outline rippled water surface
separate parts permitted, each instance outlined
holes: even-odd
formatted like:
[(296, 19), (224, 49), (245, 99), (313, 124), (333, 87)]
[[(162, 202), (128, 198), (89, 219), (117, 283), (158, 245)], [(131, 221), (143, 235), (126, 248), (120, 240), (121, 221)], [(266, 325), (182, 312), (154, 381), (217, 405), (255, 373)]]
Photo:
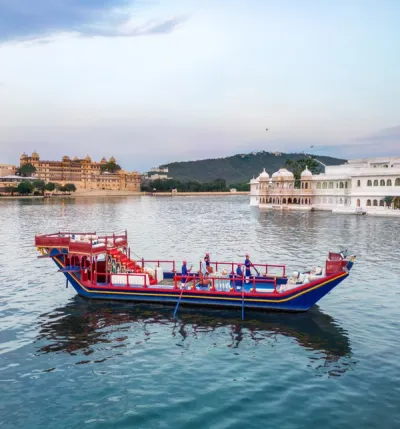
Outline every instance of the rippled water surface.
[[(250, 208), (246, 196), (219, 197), (128, 198), (44, 200), (0, 200), (0, 428), (247, 428), (400, 428), (400, 348), (399, 344), (400, 268), (400, 222), (396, 219), (323, 213), (298, 213), (260, 212)], [(292, 270), (323, 263), (327, 251), (347, 247), (359, 255), (350, 277), (306, 314), (277, 314), (247, 313), (244, 323), (240, 318), (240, 310), (221, 311), (179, 308), (178, 319), (172, 319), (173, 307), (169, 307), (89, 301), (77, 297), (72, 288), (65, 289), (65, 279), (50, 260), (37, 259), (33, 239), (35, 233), (59, 230), (120, 230), (126, 228), (135, 253), (146, 258), (187, 259), (195, 265), (207, 250), (214, 260), (236, 260), (248, 250), (254, 262), (286, 263)]]

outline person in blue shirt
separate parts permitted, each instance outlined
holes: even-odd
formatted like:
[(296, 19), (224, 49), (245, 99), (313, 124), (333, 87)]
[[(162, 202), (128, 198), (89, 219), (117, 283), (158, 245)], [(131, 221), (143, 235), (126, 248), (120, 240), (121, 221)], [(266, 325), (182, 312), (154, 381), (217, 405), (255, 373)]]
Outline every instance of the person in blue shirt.
[(210, 254), (208, 253), (207, 252), (204, 259), (208, 268), (209, 265), (210, 267)]
[(183, 276), (188, 276), (192, 269), (192, 266), (189, 270), (187, 267), (187, 262), (188, 261), (184, 260), (183, 263), (181, 270), (182, 280), (181, 278), (182, 287), (183, 287), (192, 279), (189, 277), (185, 277)]
[(241, 278), (239, 279), (237, 279), (236, 282), (236, 286), (242, 286), (242, 282), (243, 274), (241, 267), (241, 264), (238, 264), (237, 267), (236, 272), (236, 276)]
[(245, 254), (246, 258), (244, 262), (245, 267), (245, 271), (246, 283), (249, 283), (249, 279), (251, 275), (251, 266), (252, 266), (251, 262), (249, 258), (249, 254)]

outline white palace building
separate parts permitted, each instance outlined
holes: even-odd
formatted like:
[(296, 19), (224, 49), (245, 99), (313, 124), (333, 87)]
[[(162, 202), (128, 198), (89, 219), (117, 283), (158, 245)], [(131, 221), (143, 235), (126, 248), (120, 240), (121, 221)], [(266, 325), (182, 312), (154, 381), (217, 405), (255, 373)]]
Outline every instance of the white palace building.
[(383, 215), (400, 215), (400, 157), (361, 159), (349, 161), (343, 165), (325, 166), (325, 173), (314, 175), (306, 168), (301, 174), (300, 186), (295, 187), (295, 179), (292, 173), (283, 167), (271, 176), (264, 170), (257, 178), (250, 181), (250, 204), (261, 209), (267, 208), (294, 210), (325, 210), (344, 213)]

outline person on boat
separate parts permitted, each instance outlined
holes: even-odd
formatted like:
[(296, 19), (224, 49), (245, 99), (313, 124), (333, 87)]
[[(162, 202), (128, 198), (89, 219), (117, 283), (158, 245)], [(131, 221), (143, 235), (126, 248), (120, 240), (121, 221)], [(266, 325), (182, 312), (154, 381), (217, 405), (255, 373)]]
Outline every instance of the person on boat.
[(213, 270), (210, 264), (210, 254), (208, 253), (207, 252), (204, 258), (205, 264), (206, 264), (206, 268), (208, 273), (212, 273), (213, 271)]
[(243, 273), (240, 262), (238, 265), (237, 263), (236, 273), (236, 277), (240, 279), (236, 280), (236, 286), (242, 286)]
[(199, 271), (199, 281), (198, 285), (202, 287), (211, 285), (212, 281), (206, 276), (204, 275), (202, 271)]
[(251, 274), (251, 268), (252, 264), (249, 258), (249, 254), (246, 254), (245, 256), (246, 258), (244, 262), (245, 267), (245, 271), (246, 283), (249, 283), (249, 281)]
[(207, 256), (205, 256), (203, 262), (201, 264), (201, 268), (200, 270), (204, 277), (207, 277), (209, 273), (209, 269), (212, 268), (208, 266), (210, 265), (207, 265)]
[(189, 277), (188, 276), (192, 269), (192, 265), (189, 270), (187, 267), (187, 261), (185, 260), (184, 259), (183, 264), (181, 270), (182, 280), (181, 278), (182, 287), (183, 287), (192, 279)]

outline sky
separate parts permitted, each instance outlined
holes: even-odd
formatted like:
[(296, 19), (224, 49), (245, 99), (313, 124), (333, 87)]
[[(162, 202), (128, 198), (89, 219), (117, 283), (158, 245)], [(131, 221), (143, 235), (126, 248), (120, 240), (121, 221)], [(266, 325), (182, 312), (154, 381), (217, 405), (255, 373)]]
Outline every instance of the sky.
[(306, 152), (349, 159), (371, 156), (400, 155), (400, 4), (399, 0), (201, 0), (0, 0), (0, 163), (18, 163), (21, 153), (37, 151), (42, 159), (59, 159), (64, 155), (83, 157), (90, 153), (92, 159), (114, 156), (124, 169), (142, 171), (167, 162), (220, 157), (256, 151)]

